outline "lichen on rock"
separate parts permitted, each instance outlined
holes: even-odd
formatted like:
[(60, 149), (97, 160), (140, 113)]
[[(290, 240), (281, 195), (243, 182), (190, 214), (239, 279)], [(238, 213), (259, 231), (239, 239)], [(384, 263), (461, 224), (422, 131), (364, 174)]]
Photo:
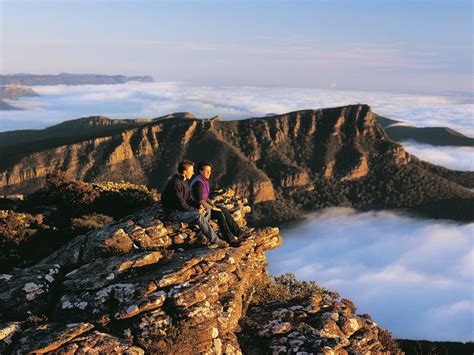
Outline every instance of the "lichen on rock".
[[(181, 223), (164, 222), (159, 202), (139, 212), (75, 238), (54, 253), (29, 268), (16, 269), (0, 278), (0, 351), (7, 353), (28, 352), (61, 354), (78, 353), (175, 353), (240, 354), (251, 346), (250, 335), (263, 352), (324, 352), (328, 349), (353, 351), (384, 350), (384, 346), (377, 338), (377, 327), (371, 320), (355, 315), (350, 302), (339, 301), (326, 294), (310, 294), (307, 298), (288, 303), (254, 304), (252, 296), (259, 281), (267, 278), (265, 251), (276, 247), (282, 242), (278, 229), (269, 227), (254, 231), (237, 247), (210, 248), (199, 241), (197, 227)], [(245, 216), (250, 210), (247, 201), (230, 190), (219, 192), (215, 199), (228, 207), (241, 227), (246, 225)]]

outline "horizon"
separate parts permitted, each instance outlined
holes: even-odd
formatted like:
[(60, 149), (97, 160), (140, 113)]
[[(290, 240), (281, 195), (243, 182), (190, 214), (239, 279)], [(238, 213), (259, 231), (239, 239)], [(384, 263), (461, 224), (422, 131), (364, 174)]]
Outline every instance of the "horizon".
[(306, 1), (238, 1), (230, 4), (220, 1), (82, 1), (73, 0), (66, 3), (55, 1), (20, 1), (0, 0), (1, 33), (0, 38), (2, 52), (0, 66), (2, 73), (33, 73), (42, 75), (54, 73), (99, 73), (109, 75), (151, 75), (157, 82), (174, 81), (192, 83), (196, 85), (319, 88), (354, 90), (443, 93), (454, 92), (472, 93), (472, 5), (470, 1), (413, 0), (397, 1), (389, 0), (381, 4), (373, 0), (355, 2), (347, 0), (310, 2)]
[[(71, 331), (69, 324), (98, 328), (74, 334), (56, 350), (69, 349), (76, 341), (109, 353), (116, 340), (92, 343), (83, 340), (100, 333), (154, 352), (181, 332), (183, 344), (198, 341), (200, 350), (209, 335), (219, 354), (231, 343), (244, 352), (245, 316), (256, 324), (247, 329), (249, 339), (259, 334), (270, 349), (284, 338), (294, 351), (318, 351), (327, 346), (350, 351), (373, 351), (376, 338), (388, 350), (390, 337), (431, 341), (469, 342), (474, 339), (474, 136), (474, 1), (465, 0), (0, 0), (0, 144), (2, 152), (0, 237), (2, 268), (0, 275), (5, 320), (17, 324), (7, 351), (28, 342), (31, 327), (58, 323)], [(226, 208), (252, 239), (233, 259), (227, 250), (194, 251), (206, 247), (205, 230), (162, 214), (161, 193), (181, 160), (207, 161), (214, 166), (209, 188), (221, 191), (211, 203)], [(267, 289), (260, 302), (271, 323), (250, 311), (260, 286), (254, 277), (261, 266), (264, 278), (293, 273), (299, 282)], [(299, 298), (301, 281), (314, 281), (321, 287), (341, 294), (332, 311), (314, 295), (308, 295), (309, 309)], [(218, 237), (226, 239), (230, 218), (221, 211)], [(62, 76), (61, 80), (11, 80), (7, 76)], [(262, 230), (272, 231), (264, 248), (254, 242)], [(167, 114), (192, 113), (193, 119), (162, 120)], [(277, 250), (264, 249), (274, 243), (276, 230), (283, 239)], [(133, 81), (89, 76), (152, 77)], [(106, 265), (92, 280), (86, 275), (98, 265)], [(300, 335), (309, 334), (307, 348), (299, 348)], [(241, 251), (259, 252), (257, 264)], [(9, 82), (24, 82), (26, 88), (3, 86)], [(61, 266), (52, 274), (47, 264), (54, 261)], [(280, 303), (286, 292), (298, 298)], [(170, 349), (187, 351), (172, 340)], [(194, 325), (204, 337), (192, 338)], [(377, 323), (389, 332), (375, 332)]]

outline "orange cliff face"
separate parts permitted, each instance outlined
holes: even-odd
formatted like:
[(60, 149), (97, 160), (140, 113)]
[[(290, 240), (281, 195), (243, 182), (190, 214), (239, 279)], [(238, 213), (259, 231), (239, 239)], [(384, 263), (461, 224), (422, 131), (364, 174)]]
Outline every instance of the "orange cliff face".
[[(112, 133), (81, 140), (70, 138), (71, 143), (39, 150), (32, 144), (29, 152), (28, 142), (22, 143), (23, 153), (8, 146), (3, 148), (3, 155), (8, 155), (7, 163), (0, 164), (1, 193), (30, 192), (42, 186), (46, 175), (56, 170), (66, 171), (72, 178), (92, 182), (108, 180), (117, 181), (124, 180), (161, 189), (169, 176), (173, 174), (178, 161), (184, 159), (211, 161), (214, 166), (213, 185), (217, 187), (233, 187), (256, 202), (275, 200), (275, 188), (296, 188), (310, 185), (312, 177), (319, 174), (331, 179), (357, 180), (370, 173), (371, 164), (377, 155), (392, 149), (394, 162), (404, 164), (409, 158), (408, 154), (397, 144), (389, 140), (367, 105), (353, 105), (336, 108), (298, 111), (277, 116), (236, 121), (197, 119), (189, 113), (174, 114), (151, 120), (141, 120), (135, 124), (126, 122)], [(110, 127), (109, 119), (102, 117), (90, 124), (82, 119), (76, 124), (87, 125), (93, 129), (100, 129), (102, 121)], [(53, 135), (47, 142), (52, 144), (60, 139)]]

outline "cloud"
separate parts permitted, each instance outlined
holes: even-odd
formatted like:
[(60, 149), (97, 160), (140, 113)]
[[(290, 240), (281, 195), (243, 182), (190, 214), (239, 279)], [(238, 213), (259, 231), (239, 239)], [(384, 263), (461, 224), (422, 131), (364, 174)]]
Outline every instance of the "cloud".
[(414, 155), (421, 159), (452, 169), (474, 171), (474, 147), (434, 146), (427, 144), (423, 144), (412, 141), (406, 141), (402, 143), (404, 147), (409, 153)]
[(474, 335), (471, 319), (474, 315), (472, 284), (474, 280), (474, 248), (472, 240), (474, 233), (474, 224), (459, 224), (446, 221), (419, 219), (389, 211), (367, 212), (362, 213), (346, 208), (331, 208), (309, 215), (307, 221), (295, 227), (282, 230), (283, 246), (266, 254), (270, 273), (276, 275), (292, 271), (301, 279), (317, 281), (321, 286), (338, 291), (344, 297), (352, 299), (358, 308), (358, 313), (370, 313), (376, 322), (392, 331), (398, 338), (471, 341)]
[[(93, 115), (103, 115), (113, 118), (151, 118), (179, 111), (189, 111), (200, 117), (211, 117), (219, 114), (225, 119), (238, 119), (263, 116), (269, 113), (283, 113), (297, 110), (330, 107), (359, 103), (366, 103), (372, 106), (373, 111), (390, 118), (404, 121), (408, 124), (419, 126), (448, 126), (470, 136), (474, 136), (474, 123), (471, 118), (474, 106), (470, 98), (460, 95), (413, 95), (395, 93), (345, 90), (272, 87), (232, 86), (200, 86), (182, 82), (157, 82), (153, 83), (128, 83), (119, 85), (45, 86), (33, 87), (41, 96), (37, 98), (25, 98), (14, 103), (28, 110), (19, 112), (9, 111), (0, 112), (0, 131), (24, 128), (41, 128), (70, 119)], [(437, 148), (407, 143), (408, 150), (423, 159), (452, 168), (473, 170), (470, 150), (445, 147)]]

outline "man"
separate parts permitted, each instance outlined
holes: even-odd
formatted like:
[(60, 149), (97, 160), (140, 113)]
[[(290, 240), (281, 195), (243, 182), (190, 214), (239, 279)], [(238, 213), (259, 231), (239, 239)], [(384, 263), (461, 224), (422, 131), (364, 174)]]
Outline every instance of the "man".
[(212, 168), (211, 164), (207, 162), (200, 162), (198, 165), (198, 170), (199, 174), (192, 179), (190, 184), (193, 194), (194, 200), (199, 202), (201, 206), (211, 211), (211, 218), (217, 220), (219, 227), (224, 239), (232, 245), (238, 245), (240, 238), (248, 236), (247, 233), (243, 232), (228, 210), (223, 207), (217, 207), (211, 204), (208, 199), (210, 191), (209, 179), (211, 174)]
[(168, 181), (161, 195), (161, 201), (164, 214), (166, 219), (173, 221), (180, 221), (180, 222), (197, 224), (201, 230), (211, 243), (215, 244), (220, 247), (227, 246), (227, 243), (219, 239), (209, 223), (210, 213), (204, 215), (199, 212), (200, 203), (193, 199), (187, 182), (194, 174), (194, 163), (190, 161), (185, 160), (178, 163), (178, 174), (173, 175)]

